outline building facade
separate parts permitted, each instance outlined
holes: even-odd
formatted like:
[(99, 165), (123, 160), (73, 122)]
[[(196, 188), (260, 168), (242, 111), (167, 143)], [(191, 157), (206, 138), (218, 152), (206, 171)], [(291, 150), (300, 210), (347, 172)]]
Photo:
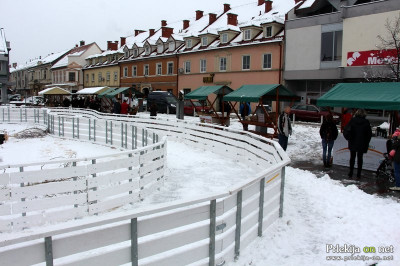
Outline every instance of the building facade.
[(107, 44), (107, 51), (99, 54), (95, 54), (90, 56), (86, 58), (86, 65), (83, 67), (84, 85), (85, 88), (92, 87), (97, 87), (106, 86), (114, 88), (120, 87), (120, 68), (117, 62), (123, 57), (123, 53), (122, 49), (118, 49), (118, 42), (110, 42), (110, 40)]
[(1, 97), (1, 101), (2, 103), (6, 103), (8, 99), (7, 95), (7, 91), (9, 84), (9, 78), (10, 74), (9, 65), (9, 53), (11, 49), (10, 47), (10, 43), (6, 40), (5, 36), (4, 29), (1, 28), (0, 31), (0, 83)]
[(52, 81), (51, 86), (58, 86), (73, 92), (77, 91), (84, 88), (84, 77), (82, 68), (86, 65), (86, 58), (92, 55), (101, 53), (103, 52), (100, 48), (95, 42), (90, 44), (86, 45), (84, 41), (81, 41), (79, 46), (77, 45), (72, 49), (55, 64), (51, 67)]
[(397, 0), (372, 1), (368, 0), (352, 0), (346, 1), (346, 5), (341, 1), (317, 0), (308, 0), (306, 1), (298, 1), (297, 7), (289, 13), (285, 28), (285, 65), (284, 78), (287, 86), (300, 96), (303, 102), (312, 103), (336, 84), (342, 82), (366, 82), (370, 76), (385, 76), (388, 72), (388, 67), (381, 62), (379, 56), (371, 55), (379, 53), (380, 42), (377, 35), (383, 36), (387, 34), (385, 24), (387, 20), (394, 21), (399, 14), (400, 4)]

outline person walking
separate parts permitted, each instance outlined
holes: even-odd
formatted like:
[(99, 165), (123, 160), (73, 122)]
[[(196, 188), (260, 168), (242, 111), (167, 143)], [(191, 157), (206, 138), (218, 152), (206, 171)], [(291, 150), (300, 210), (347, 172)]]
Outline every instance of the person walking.
[(289, 135), (293, 134), (292, 133), (292, 129), (290, 120), (289, 116), (291, 109), (289, 106), (286, 106), (283, 112), (279, 115), (278, 120), (278, 139), (279, 143), (284, 150), (286, 151), (287, 148)]
[(400, 131), (397, 130), (393, 133), (391, 141), (392, 145), (391, 146), (391, 150), (389, 154), (392, 159), (394, 167), (395, 182), (395, 186), (393, 187), (389, 187), (390, 190), (400, 191), (400, 141), (399, 137), (400, 135)]
[(322, 140), (323, 154), (323, 162), (325, 167), (330, 167), (331, 165), (331, 153), (334, 143), (337, 138), (338, 134), (338, 130), (333, 118), (332, 113), (331, 115), (330, 113), (325, 116), (319, 132)]
[[(243, 121), (245, 121), (246, 116), (249, 116), (251, 113), (251, 108), (250, 103), (246, 102), (242, 102), (239, 109), (240, 114)], [(244, 123), (243, 124), (243, 130), (246, 131), (248, 130), (248, 124)]]
[(348, 141), (348, 147), (350, 151), (350, 170), (348, 176), (352, 179), (356, 155), (357, 157), (358, 164), (357, 171), (357, 179), (360, 179), (362, 170), (363, 162), (363, 154), (367, 153), (370, 140), (372, 136), (372, 132), (371, 127), (369, 122), (366, 118), (366, 112), (362, 109), (358, 109), (354, 115), (354, 116), (346, 126), (343, 132), (344, 136)]

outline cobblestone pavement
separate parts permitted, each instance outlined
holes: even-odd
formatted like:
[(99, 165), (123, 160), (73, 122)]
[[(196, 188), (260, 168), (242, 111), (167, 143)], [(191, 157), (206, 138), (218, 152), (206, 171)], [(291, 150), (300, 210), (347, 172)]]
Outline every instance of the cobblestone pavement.
[(382, 197), (392, 197), (396, 198), (400, 201), (400, 191), (393, 191), (389, 190), (384, 186), (378, 186), (376, 183), (376, 177), (375, 172), (371, 171), (363, 170), (360, 181), (354, 178), (350, 179), (348, 178), (348, 174), (349, 168), (347, 167), (335, 165), (329, 168), (325, 168), (322, 164), (322, 162), (304, 161), (292, 161), (289, 166), (309, 171), (316, 175), (317, 177), (321, 177), (328, 173), (331, 179), (340, 180), (345, 186), (350, 185), (355, 185), (366, 193), (376, 195)]

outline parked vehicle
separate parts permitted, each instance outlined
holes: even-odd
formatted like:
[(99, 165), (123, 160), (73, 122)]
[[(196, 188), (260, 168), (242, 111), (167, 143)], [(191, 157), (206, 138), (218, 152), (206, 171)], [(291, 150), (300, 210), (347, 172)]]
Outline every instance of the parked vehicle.
[(8, 96), (8, 100), (11, 101), (20, 101), (21, 99), (21, 95), (19, 94), (9, 94)]
[[(291, 116), (293, 120), (293, 113), (295, 116), (295, 120), (305, 121), (320, 122), (321, 120), (321, 116), (326, 116), (329, 112), (328, 108), (322, 107), (318, 107), (314, 105), (300, 104), (296, 105), (291, 108)], [(340, 114), (332, 111), (331, 112), (333, 116), (333, 120), (337, 123), (341, 122), (340, 121)]]
[(203, 108), (203, 104), (197, 101), (193, 101), (192, 100), (193, 104), (189, 101), (191, 100), (185, 100), (184, 103), (184, 114), (189, 116), (198, 115), (198, 113), (209, 113), (211, 108), (210, 107), (205, 105)]
[[(17, 106), (24, 106), (22, 105), (29, 106), (44, 106), (46, 101), (44, 97), (42, 96), (32, 96), (21, 100), (21, 98), (20, 97), (19, 100), (10, 100), (10, 104), (13, 104)], [(18, 99), (17, 97), (16, 98)]]
[(172, 93), (163, 91), (150, 92), (147, 98), (147, 108), (150, 108), (153, 104), (154, 102), (157, 106), (157, 112), (160, 113), (166, 113), (175, 114), (176, 112), (176, 108), (177, 100), (175, 96)]

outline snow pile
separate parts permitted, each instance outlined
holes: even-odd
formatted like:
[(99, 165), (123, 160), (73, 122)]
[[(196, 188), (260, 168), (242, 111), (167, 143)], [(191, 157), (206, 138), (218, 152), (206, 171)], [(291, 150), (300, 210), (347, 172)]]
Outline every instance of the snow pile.
[(322, 160), (322, 147), (321, 138), (319, 134), (319, 126), (308, 126), (297, 124), (293, 125), (293, 130), (292, 134), (289, 138), (287, 152), (292, 161), (301, 161)]
[[(361, 248), (361, 252), (354, 255), (379, 256), (393, 256), (394, 260), (379, 263), (379, 265), (400, 265), (400, 234), (398, 228), (398, 220), (400, 216), (400, 206), (399, 202), (390, 198), (386, 199), (364, 193), (353, 185), (345, 187), (340, 182), (330, 179), (328, 175), (319, 178), (307, 171), (287, 167), (284, 207), (284, 216), (269, 228), (263, 237), (259, 238), (242, 251), (238, 261), (227, 265), (338, 265), (372, 265), (376, 260), (361, 261), (333, 262), (327, 261), (327, 256), (351, 256), (347, 253), (326, 253), (327, 244), (343, 246), (352, 245)], [(378, 247), (391, 245), (394, 247), (394, 253), (383, 254), (378, 252)], [(366, 246), (376, 248), (377, 252), (373, 254), (364, 253), (362, 249)]]

